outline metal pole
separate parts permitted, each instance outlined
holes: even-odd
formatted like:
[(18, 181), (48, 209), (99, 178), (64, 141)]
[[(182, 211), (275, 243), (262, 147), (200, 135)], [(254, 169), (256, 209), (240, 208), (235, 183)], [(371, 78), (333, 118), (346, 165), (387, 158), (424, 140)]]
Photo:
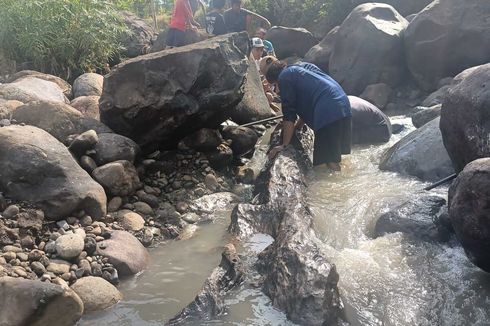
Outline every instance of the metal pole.
[(425, 188), (424, 189), (424, 190), (428, 191), (433, 189), (456, 178), (457, 176), (457, 174), (453, 174)]
[(248, 127), (260, 124), (271, 121), (276, 120), (284, 117), (282, 116), (284, 115), (281, 115), (277, 116), (261, 120), (253, 122), (248, 123), (240, 126), (241, 127)]

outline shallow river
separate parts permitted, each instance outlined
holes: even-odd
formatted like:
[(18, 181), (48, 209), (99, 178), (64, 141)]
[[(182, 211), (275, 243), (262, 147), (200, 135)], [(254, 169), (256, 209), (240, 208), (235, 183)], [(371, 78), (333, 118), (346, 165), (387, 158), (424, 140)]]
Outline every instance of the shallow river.
[[(371, 237), (377, 217), (411, 198), (423, 195), (422, 188), (426, 185), (414, 179), (380, 171), (377, 167), (382, 152), (403, 136), (397, 134), (390, 143), (382, 146), (357, 147), (347, 159), (342, 173), (333, 175), (321, 170), (313, 172), (308, 199), (315, 216), (315, 228), (319, 238), (325, 242), (325, 251), (337, 268), (340, 276), (339, 287), (349, 323), (358, 325), (490, 325), (490, 276), (472, 266), (454, 239), (448, 243), (429, 243), (411, 239), (399, 233), (388, 235), (375, 239)], [(221, 212), (213, 223), (200, 225), (191, 239), (184, 241), (173, 241), (151, 249), (152, 264), (149, 270), (121, 283), (120, 289), (126, 298), (113, 309), (84, 317), (78, 325), (161, 325), (180, 311), (187, 303), (191, 302), (207, 277), (219, 263), (222, 249), (229, 239), (226, 230), (229, 223), (229, 212)], [(226, 297), (227, 314), (212, 321), (189, 322), (188, 325), (292, 325), (283, 314), (272, 307), (268, 298), (252, 285), (244, 285)], [(239, 249), (248, 265), (253, 263), (255, 253), (261, 251), (272, 240), (267, 236), (257, 235)], [(439, 189), (431, 193), (445, 197), (448, 189)], [(257, 275), (251, 274), (245, 284), (253, 284)], [(260, 152), (255, 157), (264, 157)]]

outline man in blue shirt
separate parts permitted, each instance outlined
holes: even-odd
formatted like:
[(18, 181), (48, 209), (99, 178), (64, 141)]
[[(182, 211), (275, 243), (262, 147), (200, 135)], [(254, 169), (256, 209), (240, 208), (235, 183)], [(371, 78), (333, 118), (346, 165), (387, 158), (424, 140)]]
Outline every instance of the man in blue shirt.
[(309, 63), (287, 66), (284, 62), (276, 61), (269, 66), (266, 73), (268, 82), (278, 84), (284, 117), (283, 126), (283, 144), (272, 149), (269, 156), (273, 158), (281, 150), (290, 143), (295, 129), (301, 129), (305, 124), (312, 128), (315, 134), (313, 165), (325, 164), (334, 171), (341, 171), (340, 163), (342, 154), (350, 154), (351, 130), (351, 109), (349, 99), (339, 84), (315, 65)]

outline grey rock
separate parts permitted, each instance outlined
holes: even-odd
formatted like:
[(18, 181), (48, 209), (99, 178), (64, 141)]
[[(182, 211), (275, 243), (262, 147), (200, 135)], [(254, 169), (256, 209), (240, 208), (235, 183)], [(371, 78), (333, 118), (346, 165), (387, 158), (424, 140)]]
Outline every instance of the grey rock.
[(417, 128), (419, 128), (441, 115), (441, 111), (442, 105), (438, 105), (428, 108), (426, 108), (416, 113), (412, 116), (412, 121), (413, 125)]
[(121, 135), (116, 134), (112, 133), (104, 133), (99, 135), (99, 140), (95, 148), (96, 153), (95, 160), (98, 165), (102, 165), (116, 161), (120, 160), (124, 160), (129, 161), (134, 164), (136, 160), (139, 156), (141, 151), (139, 147), (135, 142), (128, 138)]
[(30, 266), (32, 270), (36, 275), (41, 276), (45, 273), (46, 273), (46, 269), (43, 264), (38, 261), (33, 261)]
[(57, 275), (61, 275), (65, 273), (69, 273), (70, 271), (71, 264), (63, 260), (59, 260), (51, 259), (48, 266), (47, 267), (47, 271), (53, 273)]
[(359, 97), (373, 104), (379, 108), (384, 109), (387, 105), (392, 95), (393, 91), (391, 87), (383, 83), (368, 85)]
[(85, 117), (91, 118), (96, 120), (100, 120), (99, 106), (99, 102), (100, 96), (80, 96), (71, 101), (70, 106), (78, 111)]
[(230, 111), (243, 97), (243, 86), (248, 63), (244, 54), (236, 45), (246, 41), (246, 33), (229, 34), (194, 44), (131, 59), (124, 62), (106, 76), (103, 94), (100, 101), (101, 120), (118, 133), (130, 138), (140, 145), (144, 151), (148, 152), (161, 146), (172, 147), (183, 137), (202, 128), (213, 127), (226, 120)]
[(204, 152), (214, 151), (223, 141), (223, 140), (219, 131), (212, 129), (203, 128), (191, 134), (183, 139), (179, 144), (179, 149), (193, 149), (197, 151)]
[(86, 171), (90, 174), (97, 168), (97, 165), (93, 159), (89, 156), (83, 155), (80, 159), (80, 166)]
[(85, 73), (78, 77), (74, 82), (73, 86), (73, 90), (74, 98), (77, 98), (81, 96), (101, 96), (103, 87), (104, 77), (101, 75), (94, 73)]
[[(100, 218), (106, 214), (106, 196), (102, 187), (92, 180), (88, 174), (82, 170), (65, 147), (43, 130), (29, 126), (8, 126), (0, 129), (0, 152), (9, 153), (8, 157), (0, 156), (0, 190), (12, 198), (37, 204), (44, 212), (48, 219), (59, 219), (70, 215), (73, 211), (82, 209), (95, 218)], [(9, 168), (15, 165), (15, 169)]]
[(2, 214), (4, 218), (11, 219), (15, 217), (19, 214), (20, 210), (18, 206), (16, 205), (10, 205), (4, 210)]
[(56, 241), (56, 251), (59, 256), (63, 259), (69, 260), (78, 257), (84, 249), (84, 241), (83, 237), (77, 234), (66, 234), (68, 235), (63, 235), (59, 237)]
[(69, 150), (73, 153), (78, 157), (82, 156), (87, 151), (94, 148), (99, 140), (97, 133), (93, 130), (89, 130), (79, 135), (73, 140), (69, 146)]
[(97, 243), (95, 239), (91, 237), (86, 237), (84, 241), (84, 245), (83, 250), (89, 255), (91, 255), (95, 253), (97, 249)]
[(235, 156), (243, 155), (249, 153), (253, 151), (258, 140), (258, 136), (256, 132), (250, 128), (244, 127), (236, 127), (230, 126), (223, 128), (222, 133), (224, 138), (232, 141), (231, 148)]
[(230, 147), (224, 144), (220, 144), (222, 145), (218, 146), (217, 150), (212, 152), (206, 153), (206, 156), (209, 161), (210, 166), (215, 169), (218, 170), (222, 170), (228, 167), (232, 164), (233, 158), (233, 152)]
[(135, 202), (134, 205), (134, 210), (139, 213), (145, 215), (151, 215), (153, 214), (153, 210), (151, 207), (151, 206), (144, 202)]
[(123, 54), (125, 57), (132, 58), (136, 57), (140, 55), (148, 53), (149, 50), (153, 43), (153, 39), (156, 38), (157, 34), (153, 28), (149, 25), (144, 20), (132, 13), (124, 10), (121, 14), (124, 22), (131, 32), (129, 35), (125, 35), (121, 42), (124, 48)]
[(403, 49), (403, 34), (408, 23), (394, 8), (389, 5), (377, 3), (368, 3), (360, 5), (353, 10), (340, 26), (334, 48), (330, 58), (329, 69), (331, 76), (340, 83), (346, 92), (352, 95), (360, 94), (368, 85), (380, 83), (384, 83), (395, 88), (403, 79), (405, 75)]
[(390, 120), (382, 111), (372, 104), (365, 100), (354, 96), (349, 96), (349, 100), (351, 105), (352, 119), (352, 144), (370, 144), (385, 143), (390, 140), (392, 133), (392, 128)]
[(433, 106), (442, 104), (442, 103), (447, 95), (449, 90), (451, 87), (449, 84), (438, 89), (426, 97), (422, 103), (421, 106), (427, 107), (431, 107)]
[(112, 162), (99, 167), (93, 171), (92, 175), (96, 181), (100, 183), (109, 193), (115, 196), (127, 196), (132, 194), (136, 191), (140, 184), (140, 182), (137, 171), (131, 162), (122, 160), (120, 161)]
[(11, 83), (28, 77), (32, 77), (55, 83), (62, 91), (65, 96), (69, 99), (73, 98), (72, 97), (72, 88), (70, 84), (61, 78), (52, 75), (46, 74), (40, 72), (29, 70), (22, 70), (12, 75), (7, 79), (7, 83)]
[(83, 302), (84, 310), (86, 312), (91, 312), (106, 309), (114, 305), (122, 299), (122, 294), (111, 284), (102, 278), (98, 277), (88, 276), (76, 281), (71, 287), (71, 288), (80, 298)]
[(50, 101), (60, 103), (69, 103), (61, 88), (56, 83), (38, 78), (34, 77), (26, 77), (10, 83), (4, 84), (0, 84), (0, 98), (7, 100), (16, 100), (25, 103), (33, 101)]
[(425, 181), (437, 181), (454, 173), (451, 161), (442, 141), (442, 136), (439, 127), (439, 117), (430, 122), (413, 132), (403, 138), (383, 155), (380, 165), (380, 169), (384, 170), (395, 171), (407, 175), (415, 176)]
[(303, 28), (291, 28), (280, 26), (274, 26), (266, 33), (266, 39), (273, 43), (275, 52), (277, 57), (282, 60), (287, 58), (296, 56), (300, 57), (304, 57), (309, 50), (318, 43), (318, 42), (311, 32)]
[(314, 64), (324, 71), (328, 73), (329, 69), (329, 65), (330, 57), (334, 49), (335, 44), (338, 34), (339, 26), (336, 26), (324, 37), (320, 43), (312, 47), (306, 54), (304, 60)]
[(118, 215), (118, 221), (121, 226), (127, 231), (133, 231), (133, 232), (142, 230), (144, 228), (145, 224), (145, 220), (138, 214), (134, 212), (130, 211), (121, 211)]

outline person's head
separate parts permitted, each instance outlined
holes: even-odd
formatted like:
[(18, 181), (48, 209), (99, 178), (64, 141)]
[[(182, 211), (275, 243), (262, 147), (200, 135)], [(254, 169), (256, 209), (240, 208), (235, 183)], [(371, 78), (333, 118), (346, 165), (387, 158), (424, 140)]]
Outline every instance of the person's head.
[(270, 55), (261, 59), (259, 64), (260, 70), (261, 75), (266, 76), (268, 70), (271, 65), (278, 60), (277, 58), (271, 55)]
[(280, 75), (283, 70), (287, 67), (287, 64), (283, 62), (278, 60), (278, 61), (273, 62), (267, 70), (266, 77), (267, 81), (272, 84), (274, 84), (278, 82), (279, 75)]
[(256, 37), (257, 37), (263, 40), (264, 39), (267, 32), (264, 28), (258, 28), (256, 31)]
[(212, 1), (211, 5), (212, 9), (221, 10), (225, 7), (226, 1), (227, 0), (212, 0)]
[(252, 49), (251, 51), (252, 55), (255, 60), (259, 60), (262, 56), (264, 51), (264, 46), (263, 42), (260, 38), (256, 37), (254, 38), (252, 38)]
[(231, 9), (237, 11), (239, 11), (240, 10), (242, 5), (242, 1), (240, 0), (231, 0)]

